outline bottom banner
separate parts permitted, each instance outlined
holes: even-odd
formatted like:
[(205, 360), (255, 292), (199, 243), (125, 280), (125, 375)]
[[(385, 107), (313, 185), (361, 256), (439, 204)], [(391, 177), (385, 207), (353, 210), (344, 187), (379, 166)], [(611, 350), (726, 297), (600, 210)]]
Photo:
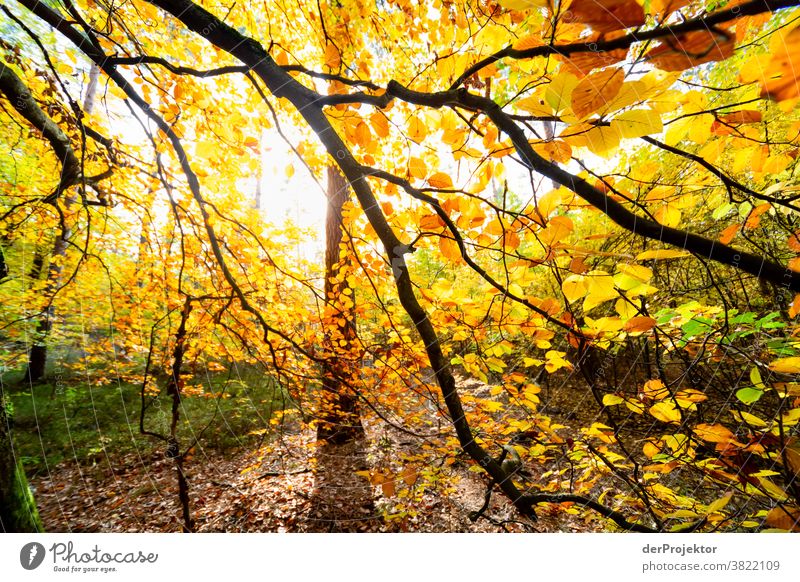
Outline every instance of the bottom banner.
[(362, 581), (455, 579), (459, 580), (582, 580), (623, 582), (629, 580), (750, 580), (779, 581), (800, 579), (799, 557), (800, 537), (787, 534), (667, 534), (659, 535), (637, 534), (417, 534), (212, 534), (202, 535), (160, 534), (5, 534), (0, 537), (0, 578), (5, 581), (85, 579), (116, 581), (167, 580), (190, 577), (200, 580), (256, 576), (259, 580), (281, 579)]

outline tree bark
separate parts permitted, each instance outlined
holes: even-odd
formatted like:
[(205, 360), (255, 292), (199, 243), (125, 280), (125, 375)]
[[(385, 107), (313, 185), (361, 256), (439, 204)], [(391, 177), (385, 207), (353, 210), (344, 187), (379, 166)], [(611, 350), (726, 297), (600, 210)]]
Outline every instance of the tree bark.
[(317, 435), (318, 440), (338, 444), (350, 442), (363, 436), (363, 429), (360, 418), (357, 397), (352, 388), (355, 371), (358, 367), (360, 358), (357, 354), (355, 311), (351, 296), (344, 291), (351, 289), (346, 279), (339, 280), (335, 278), (346, 266), (346, 255), (340, 251), (343, 235), (343, 206), (350, 196), (349, 185), (335, 166), (327, 166), (327, 193), (325, 275), (326, 320), (331, 324), (325, 332), (325, 349), (329, 355), (322, 366), (322, 386)]
[(31, 533), (44, 531), (35, 501), (21, 463), (15, 454), (12, 440), (10, 419), (6, 409), (4, 395), (0, 389), (0, 531), (7, 533)]

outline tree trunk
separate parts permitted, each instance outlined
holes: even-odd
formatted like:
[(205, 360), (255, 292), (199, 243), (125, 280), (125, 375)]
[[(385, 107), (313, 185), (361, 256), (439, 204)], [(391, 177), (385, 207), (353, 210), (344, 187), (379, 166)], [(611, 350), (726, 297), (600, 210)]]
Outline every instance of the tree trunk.
[(319, 411), (318, 440), (336, 444), (347, 443), (363, 436), (357, 397), (352, 388), (354, 376), (360, 360), (356, 338), (355, 310), (351, 295), (344, 294), (350, 287), (345, 278), (338, 280), (333, 278), (347, 267), (346, 258), (340, 251), (343, 234), (343, 207), (349, 196), (349, 184), (333, 165), (327, 168), (327, 194), (325, 276), (326, 319), (331, 323), (325, 333), (325, 346), (328, 357), (322, 367), (323, 380)]
[(3, 394), (0, 390), (0, 531), (7, 533), (23, 533), (42, 532), (43, 528), (34, 499), (21, 463), (15, 456), (11, 435), (10, 419), (7, 413)]

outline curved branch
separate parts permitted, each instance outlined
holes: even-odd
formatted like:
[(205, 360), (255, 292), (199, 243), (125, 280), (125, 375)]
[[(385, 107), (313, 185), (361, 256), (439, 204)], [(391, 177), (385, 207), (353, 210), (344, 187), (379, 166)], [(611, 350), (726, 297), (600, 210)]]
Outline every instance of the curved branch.
[(523, 59), (556, 54), (567, 57), (573, 54), (584, 52), (602, 53), (603, 52), (629, 48), (633, 43), (664, 38), (675, 38), (679, 35), (702, 30), (708, 30), (717, 25), (744, 16), (750, 16), (769, 11), (774, 11), (799, 5), (799, 0), (750, 0), (752, 1), (673, 25), (661, 26), (645, 31), (636, 31), (613, 40), (597, 42), (580, 42), (561, 45), (548, 44), (520, 50), (510, 45), (479, 61), (464, 71), (450, 86), (451, 90), (460, 87), (464, 81), (483, 68), (504, 58)]
[(80, 163), (73, 149), (69, 138), (57, 124), (41, 109), (28, 88), (19, 76), (6, 63), (0, 63), (0, 93), (4, 94), (13, 108), (48, 140), (61, 165), (61, 171), (59, 183), (53, 195), (57, 197), (63, 191), (78, 182), (81, 172)]
[(764, 280), (793, 291), (800, 292), (800, 274), (788, 268), (758, 256), (684, 230), (666, 226), (636, 214), (583, 179), (568, 172), (543, 158), (533, 150), (523, 130), (492, 100), (461, 89), (436, 93), (423, 93), (411, 90), (393, 81), (387, 87), (387, 93), (407, 102), (437, 108), (448, 106), (462, 106), (481, 111), (489, 117), (498, 129), (509, 136), (516, 150), (528, 168), (566, 187), (607, 216), (615, 223), (624, 229), (641, 236), (666, 243), (706, 257), (711, 260), (731, 266)]

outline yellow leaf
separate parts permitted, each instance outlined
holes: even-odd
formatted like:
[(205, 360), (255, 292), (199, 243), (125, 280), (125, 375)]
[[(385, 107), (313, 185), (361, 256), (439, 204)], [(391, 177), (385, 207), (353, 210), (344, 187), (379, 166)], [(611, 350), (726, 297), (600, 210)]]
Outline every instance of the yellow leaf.
[(550, 116), (552, 113), (552, 107), (544, 100), (543, 96), (532, 96), (514, 102), (514, 105), (518, 108), (523, 110), (535, 116)]
[(583, 137), (589, 150), (593, 153), (600, 156), (612, 152), (618, 148), (620, 140), (620, 135), (617, 127), (612, 125), (608, 126), (597, 126), (587, 131)]
[(528, 10), (539, 7), (544, 7), (548, 6), (548, 0), (498, 0), (498, 3), (505, 8), (511, 10)]
[(588, 294), (584, 300), (583, 307), (585, 313), (608, 300), (618, 298), (618, 293), (615, 288), (613, 279), (610, 275), (603, 271), (592, 271), (587, 274), (589, 285)]
[(636, 256), (636, 260), (640, 261), (649, 260), (661, 260), (679, 258), (687, 257), (692, 255), (688, 251), (668, 249), (662, 249), (660, 250), (652, 250), (643, 252)]
[(259, 147), (259, 141), (256, 137), (248, 136), (244, 139), (243, 144), (244, 146), (254, 150), (254, 151), (258, 151)]
[(611, 123), (616, 126), (621, 136), (628, 139), (636, 138), (655, 133), (660, 133), (663, 128), (661, 118), (658, 112), (650, 109), (638, 109), (625, 112), (617, 116)]
[(411, 157), (408, 164), (409, 172), (411, 176), (419, 179), (424, 179), (427, 174), (427, 168), (424, 162), (419, 158), (415, 157)]
[(676, 227), (680, 225), (682, 216), (681, 211), (672, 204), (663, 204), (654, 214), (654, 216), (659, 223), (669, 227)]
[(571, 303), (585, 296), (590, 286), (583, 275), (571, 275), (562, 282), (562, 290), (567, 300)]
[(554, 113), (559, 113), (570, 106), (572, 92), (578, 83), (578, 78), (570, 72), (562, 71), (552, 79), (545, 92), (544, 99), (552, 108)]
[(642, 389), (642, 392), (645, 397), (652, 400), (662, 400), (670, 395), (662, 380), (658, 379), (652, 379), (645, 382)]
[(582, 119), (597, 111), (600, 107), (614, 99), (622, 86), (624, 79), (624, 73), (621, 68), (614, 67), (590, 74), (578, 83), (571, 92), (571, 106), (577, 118)]
[(661, 451), (660, 447), (655, 443), (649, 440), (644, 443), (643, 448), (643, 452), (647, 457), (651, 459), (657, 454)]
[(737, 422), (745, 423), (750, 426), (757, 428), (763, 428), (768, 426), (767, 422), (755, 415), (745, 411), (729, 410), (730, 413)]
[(625, 399), (615, 394), (605, 394), (603, 397), (602, 402), (604, 406), (611, 406), (623, 403)]
[(791, 374), (800, 374), (800, 357), (785, 357), (787, 358), (782, 358), (772, 361), (769, 365), (770, 370), (780, 373)]
[(539, 235), (539, 240), (544, 244), (550, 246), (566, 237), (572, 232), (574, 227), (572, 222), (567, 216), (559, 215), (549, 220), (547, 226)]
[(638, 265), (622, 263), (617, 266), (618, 271), (635, 279), (642, 283), (646, 283), (653, 277), (653, 272), (650, 268)]
[(195, 152), (197, 156), (205, 158), (215, 157), (219, 152), (219, 143), (215, 141), (208, 140), (204, 141), (201, 141), (196, 144)]
[(453, 188), (453, 183), (449, 175), (442, 172), (438, 172), (428, 177), (428, 182), (431, 187), (436, 188)]
[(679, 411), (674, 406), (671, 402), (658, 402), (649, 408), (649, 412), (652, 416), (661, 421), (667, 423), (679, 423), (681, 419)]

